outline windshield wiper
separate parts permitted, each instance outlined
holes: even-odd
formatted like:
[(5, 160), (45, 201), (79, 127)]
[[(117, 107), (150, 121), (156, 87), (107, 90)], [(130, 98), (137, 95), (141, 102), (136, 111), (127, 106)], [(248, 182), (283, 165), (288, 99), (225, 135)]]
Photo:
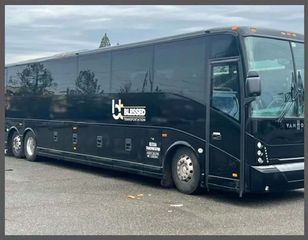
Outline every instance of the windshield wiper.
[[(292, 106), (293, 106), (296, 100), (299, 100), (299, 95), (302, 94), (303, 88), (303, 86), (300, 72), (298, 72), (298, 81), (296, 82), (294, 77), (294, 73), (292, 71), (292, 79), (290, 97), (284, 101), (288, 103), (291, 96), (291, 103), (289, 104), (285, 104), (278, 118), (278, 122), (280, 123), (285, 116), (289, 111), (291, 107)], [(297, 107), (297, 114), (298, 112), (298, 105)], [(294, 92), (295, 90), (295, 94)]]

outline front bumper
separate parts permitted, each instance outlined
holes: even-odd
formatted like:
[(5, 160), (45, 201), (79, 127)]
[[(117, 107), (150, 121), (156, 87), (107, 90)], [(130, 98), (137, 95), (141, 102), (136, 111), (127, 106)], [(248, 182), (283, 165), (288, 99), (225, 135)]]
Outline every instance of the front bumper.
[(250, 191), (253, 192), (279, 191), (284, 191), (292, 189), (304, 188), (304, 162), (297, 162), (295, 163), (277, 164), (273, 165), (263, 166), (251, 166), (250, 183)]

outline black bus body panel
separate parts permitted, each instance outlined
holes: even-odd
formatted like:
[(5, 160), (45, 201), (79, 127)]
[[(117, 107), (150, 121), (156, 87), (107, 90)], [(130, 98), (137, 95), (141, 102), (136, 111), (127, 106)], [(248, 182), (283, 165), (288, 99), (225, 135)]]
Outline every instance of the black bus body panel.
[[(246, 191), (253, 192), (264, 192), (267, 185), (270, 190), (268, 191), (281, 191), (290, 189), (303, 188), (304, 186), (304, 132), (304, 119), (285, 119), (279, 123), (277, 120), (261, 119), (256, 119), (249, 122), (247, 129), (252, 133), (250, 134), (246, 134), (246, 144), (247, 142), (246, 154), (247, 158), (245, 160), (247, 163), (246, 173), (248, 177), (245, 185)], [(258, 166), (257, 161), (257, 142), (261, 142), (266, 149), (264, 166)]]
[[(143, 94), (139, 94), (111, 95), (95, 100), (98, 104), (91, 104), (93, 101), (88, 101), (92, 112), (97, 114), (90, 114), (86, 107), (82, 108), (80, 106), (79, 101), (69, 101), (67, 110), (62, 112), (62, 120), (48, 119), (43, 119), (43, 117), (54, 113), (48, 109), (55, 109), (55, 105), (59, 104), (59, 100), (54, 97), (49, 101), (43, 101), (39, 98), (35, 99), (22, 97), (22, 100), (19, 101), (18, 97), (12, 98), (12, 101), (17, 100), (14, 104), (14, 118), (7, 118), (7, 128), (14, 126), (20, 126), (19, 131), (22, 135), (26, 128), (34, 129), (40, 153), (59, 155), (59, 158), (72, 156), (86, 160), (114, 166), (118, 168), (131, 168), (140, 171), (145, 170), (149, 172), (153, 171), (153, 175), (162, 174), (163, 156), (166, 150), (175, 142), (187, 142), (193, 149), (204, 148), (205, 123), (202, 117), (205, 113), (205, 106), (194, 101), (175, 95), (159, 93), (149, 94)], [(142, 99), (142, 105), (146, 105), (147, 115), (147, 121), (151, 122), (151, 126), (144, 122), (114, 123), (114, 120), (106, 121), (100, 121), (105, 113), (112, 120), (112, 107), (111, 103), (113, 98), (121, 99), (123, 103), (127, 103), (130, 105), (140, 105), (140, 99)], [(150, 142), (155, 142), (160, 150), (159, 155), (147, 157), (146, 147)], [(23, 114), (31, 113), (31, 103), (40, 103), (40, 111), (32, 115), (38, 119), (22, 119)], [(76, 115), (77, 111), (79, 114), (79, 121), (74, 121), (68, 120), (71, 113)], [(168, 138), (162, 139), (162, 132), (168, 134)], [(201, 153), (202, 160), (200, 160), (203, 166), (204, 158)], [(74, 143), (74, 135), (77, 139)]]
[[(201, 167), (201, 186), (206, 186), (206, 181), (209, 188), (222, 188), (240, 192), (241, 166), (245, 166), (244, 173), (245, 191), (264, 191), (264, 187), (270, 184), (270, 189), (282, 189), (303, 187), (303, 166), (295, 162), (303, 162), (303, 136), (302, 119), (299, 123), (300, 130), (297, 129), (298, 119), (283, 121), (279, 125), (275, 120), (260, 119), (249, 121), (243, 130), (240, 116), (231, 116), (213, 104), (213, 93), (211, 73), (211, 65), (231, 61), (236, 62), (240, 92), (242, 94), (246, 72), (240, 47), (240, 34), (254, 34), (246, 30), (232, 31), (226, 30), (213, 30), (194, 35), (137, 45), (70, 55), (60, 59), (48, 59), (41, 61), (34, 61), (32, 68), (37, 68), (50, 78), (46, 79), (47, 87), (42, 90), (34, 84), (32, 88), (24, 88), (23, 81), (27, 76), (23, 70), (30, 62), (24, 65), (13, 65), (6, 68), (6, 138), (16, 129), (23, 137), (26, 131), (34, 131), (38, 146), (38, 155), (47, 156), (102, 167), (112, 168), (160, 178), (164, 178), (171, 157), (170, 153), (180, 146), (191, 148), (196, 155)], [(269, 161), (267, 165), (275, 165), (276, 167), (265, 169), (256, 165), (256, 144), (259, 140), (266, 146)], [(115, 119), (119, 116), (114, 104), (122, 104), (130, 111), (144, 111), (146, 115), (137, 117), (138, 121)], [(135, 84), (127, 80), (131, 70), (133, 78), (138, 80)], [(213, 139), (213, 132), (221, 134), (222, 140)], [(296, 164), (283, 167), (277, 165), (282, 161), (287, 164)], [(58, 82), (52, 83), (48, 70)], [(11, 77), (11, 71), (17, 72), (16, 79)], [(63, 69), (65, 77), (57, 77)], [(241, 159), (241, 151), (245, 151), (245, 159)], [(244, 135), (245, 147), (240, 144)], [(92, 73), (88, 68), (93, 65)], [(245, 104), (238, 98), (239, 104)]]

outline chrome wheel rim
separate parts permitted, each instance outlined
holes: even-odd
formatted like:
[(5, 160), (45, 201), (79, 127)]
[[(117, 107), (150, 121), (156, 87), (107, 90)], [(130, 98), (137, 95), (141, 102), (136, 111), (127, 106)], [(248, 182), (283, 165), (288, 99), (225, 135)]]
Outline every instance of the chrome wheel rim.
[(177, 175), (180, 180), (183, 181), (187, 182), (191, 180), (193, 176), (194, 172), (193, 165), (193, 163), (191, 159), (188, 155), (185, 154), (181, 156), (177, 163)]
[(19, 136), (15, 136), (13, 140), (13, 142), (12, 146), (14, 150), (15, 151), (17, 152), (21, 150), (21, 144), (22, 146), (21, 141), (21, 137)]
[(31, 157), (34, 153), (35, 149), (35, 143), (36, 145), (35, 140), (34, 138), (30, 136), (27, 140), (26, 147), (27, 152)]

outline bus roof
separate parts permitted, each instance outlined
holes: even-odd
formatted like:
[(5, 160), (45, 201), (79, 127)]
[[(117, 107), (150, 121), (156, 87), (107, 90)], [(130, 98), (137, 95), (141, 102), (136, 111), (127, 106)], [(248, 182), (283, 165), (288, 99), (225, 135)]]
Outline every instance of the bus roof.
[(304, 35), (296, 33), (271, 29), (264, 28), (260, 28), (244, 26), (234, 26), (230, 27), (216, 28), (194, 32), (171, 36), (149, 40), (139, 42), (101, 48), (90, 50), (82, 50), (63, 53), (58, 54), (47, 57), (39, 58), (7, 64), (5, 67), (9, 67), (32, 63), (65, 58), (80, 55), (84, 55), (94, 53), (106, 52), (114, 50), (126, 49), (128, 48), (145, 46), (150, 45), (157, 43), (167, 42), (169, 41), (188, 38), (200, 36), (215, 33), (230, 33), (235, 32), (243, 36), (260, 36), (291, 40), (303, 42), (304, 40)]
[(240, 35), (245, 36), (261, 36), (275, 38), (290, 40), (299, 41), (303, 42), (304, 40), (304, 35), (302, 34), (297, 33), (288, 31), (272, 29), (268, 28), (264, 28), (244, 26), (238, 27), (240, 26), (231, 26), (233, 27), (213, 28), (206, 31), (207, 32), (212, 32), (210, 33), (219, 32), (226, 32), (235, 31), (239, 33)]

